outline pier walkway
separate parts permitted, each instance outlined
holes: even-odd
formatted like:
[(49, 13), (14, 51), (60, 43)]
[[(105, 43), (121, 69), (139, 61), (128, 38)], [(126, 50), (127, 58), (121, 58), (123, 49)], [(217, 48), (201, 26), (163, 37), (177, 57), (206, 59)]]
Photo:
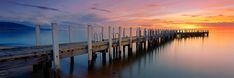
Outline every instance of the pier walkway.
[[(136, 32), (136, 36), (133, 36), (133, 32), (131, 27), (130, 29), (130, 33), (129, 37), (125, 36), (125, 29), (123, 33), (123, 28), (119, 26), (118, 38), (113, 38), (113, 36), (112, 31), (113, 33), (112, 27), (108, 27), (108, 39), (103, 39), (99, 41), (94, 41), (93, 39), (92, 26), (88, 26), (88, 41), (86, 42), (78, 42), (59, 44), (57, 39), (58, 35), (57, 27), (56, 29), (56, 24), (52, 24), (53, 40), (53, 44), (51, 45), (42, 45), (27, 47), (20, 47), (12, 48), (0, 49), (0, 70), (5, 70), (9, 69), (28, 65), (32, 65), (36, 67), (41, 63), (45, 61), (52, 63), (53, 61), (55, 69), (59, 69), (60, 67), (59, 62), (60, 64), (60, 59), (71, 57), (71, 61), (74, 61), (74, 56), (85, 54), (88, 54), (88, 58), (89, 64), (92, 64), (92, 61), (96, 59), (95, 58), (97, 52), (101, 52), (103, 57), (102, 57), (104, 62), (106, 58), (106, 54), (110, 55), (109, 56), (109, 61), (112, 62), (113, 60), (126, 54), (125, 48), (128, 48), (128, 55), (132, 54), (133, 43), (136, 43), (136, 49), (139, 50), (143, 50), (154, 46), (158, 43), (166, 42), (170, 40), (172, 40), (176, 38), (187, 37), (208, 36), (209, 32), (210, 31), (204, 30), (175, 30), (149, 29), (143, 28), (145, 29), (137, 28)], [(38, 31), (38, 27), (36, 27), (36, 31)], [(36, 33), (39, 34), (41, 33)]]

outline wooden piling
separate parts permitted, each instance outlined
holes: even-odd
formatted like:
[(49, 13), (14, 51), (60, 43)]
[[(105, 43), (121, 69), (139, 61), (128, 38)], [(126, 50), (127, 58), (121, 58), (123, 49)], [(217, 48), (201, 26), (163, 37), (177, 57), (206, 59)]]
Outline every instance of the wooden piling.
[(132, 31), (132, 27), (130, 27), (130, 42), (131, 44), (133, 39), (132, 38), (133, 36)]
[(109, 35), (108, 33), (109, 37), (109, 57), (110, 63), (112, 61), (113, 57), (113, 52), (112, 41), (111, 28), (109, 25), (108, 30)]
[[(114, 31), (112, 31), (113, 39), (115, 39), (115, 31), (114, 26), (112, 30)], [(114, 40), (113, 42), (115, 42)]]
[(151, 32), (149, 28), (148, 30), (147, 36), (148, 38), (147, 37), (148, 44), (148, 48), (150, 45), (150, 32)]
[(136, 31), (137, 42), (136, 43), (136, 48), (138, 51), (139, 43), (139, 28), (137, 28)]
[(147, 31), (145, 27), (144, 32), (144, 39), (146, 42), (147, 38)]
[(127, 37), (126, 36), (125, 28), (123, 28), (123, 38)]
[[(129, 47), (129, 51), (133, 51), (132, 50), (133, 44), (133, 40), (132, 35), (133, 37), (132, 32), (132, 27), (130, 27), (130, 36)], [(129, 52), (129, 53), (130, 53), (131, 52)]]
[(95, 38), (93, 38), (96, 43), (98, 40), (98, 35), (96, 31), (93, 36)]
[[(69, 35), (68, 33), (69, 37), (69, 43), (72, 43), (72, 26), (68, 26), (68, 31)], [(71, 64), (74, 64), (74, 56), (71, 56), (70, 59)]]
[(122, 27), (119, 27), (119, 55), (120, 57), (122, 52), (123, 52), (122, 39)]
[(104, 41), (104, 27), (102, 25), (101, 34), (101, 41)]
[(137, 44), (136, 47), (137, 45), (137, 50), (139, 50), (141, 46), (141, 38), (140, 27), (139, 27), (136, 32), (137, 38)]
[(151, 29), (148, 29), (148, 44), (150, 47), (151, 41)]
[(92, 48), (92, 34), (93, 34), (91, 25), (88, 25), (88, 61), (90, 65), (92, 62), (92, 51), (93, 53)]
[(59, 45), (58, 40), (59, 36), (58, 38), (59, 34), (58, 36), (59, 32), (59, 27), (56, 23), (52, 23), (52, 34), (53, 38), (52, 36), (53, 40), (52, 38), (53, 42), (53, 57), (54, 63), (55, 67), (54, 65), (56, 71), (60, 69), (60, 63), (59, 50)]
[(147, 32), (145, 27), (144, 32), (144, 48), (146, 51), (146, 47), (147, 37)]

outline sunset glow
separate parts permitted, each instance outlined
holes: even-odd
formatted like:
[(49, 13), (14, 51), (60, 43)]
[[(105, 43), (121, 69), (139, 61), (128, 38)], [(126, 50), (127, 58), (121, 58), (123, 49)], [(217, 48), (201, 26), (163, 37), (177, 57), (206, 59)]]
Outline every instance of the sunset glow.
[(184, 29), (197, 29), (206, 28), (208, 27), (202, 26), (200, 26), (192, 24), (175, 24), (173, 25), (177, 28)]
[(61, 0), (40, 1), (20, 0), (14, 1), (16, 0), (10, 0), (8, 1), (2, 1), (1, 7), (0, 18), (1, 21), (10, 21), (28, 24), (36, 23), (49, 24), (52, 22), (68, 23), (79, 24), (95, 24), (118, 25), (135, 25), (133, 26), (140, 25), (153, 25), (157, 24), (158, 28), (168, 27), (172, 26), (173, 29), (174, 27), (181, 28), (200, 28), (203, 26), (197, 26), (197, 24), (205, 24), (207, 25), (215, 23), (221, 23), (219, 24), (225, 23), (234, 24), (234, 5), (233, 7), (234, 1), (232, 0), (199, 0), (193, 1), (187, 0), (183, 1), (179, 0), (171, 0), (167, 1), (163, 0), (149, 0), (145, 1), (139, 0), (98, 0), (94, 1), (88, 0), (70, 0), (65, 2)]

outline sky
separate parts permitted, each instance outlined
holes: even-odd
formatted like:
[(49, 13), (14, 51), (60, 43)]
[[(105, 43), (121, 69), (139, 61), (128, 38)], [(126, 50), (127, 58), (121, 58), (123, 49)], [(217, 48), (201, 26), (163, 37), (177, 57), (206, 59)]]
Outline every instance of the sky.
[(128, 25), (134, 25), (158, 27), (171, 28), (195, 28), (206, 27), (211, 26), (230, 27), (234, 26), (234, 0), (1, 0), (0, 7), (0, 21), (4, 21), (21, 23), (26, 24), (42, 24), (49, 25), (53, 22), (63, 24), (83, 25), (87, 24), (110, 25), (119, 25), (123, 26)]

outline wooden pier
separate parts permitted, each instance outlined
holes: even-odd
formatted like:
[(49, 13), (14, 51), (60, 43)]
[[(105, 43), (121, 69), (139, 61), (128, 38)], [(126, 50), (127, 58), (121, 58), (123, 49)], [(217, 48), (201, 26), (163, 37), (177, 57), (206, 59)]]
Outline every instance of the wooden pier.
[[(129, 30), (130, 34), (127, 38), (126, 34), (126, 29), (121, 27), (118, 28), (118, 38), (115, 38), (115, 33), (112, 27), (108, 26), (108, 39), (104, 39), (102, 34), (101, 40), (97, 41), (93, 41), (93, 30), (92, 26), (88, 25), (88, 41), (86, 42), (76, 42), (60, 44), (58, 42), (58, 28), (56, 23), (52, 23), (53, 40), (53, 44), (51, 45), (39, 45), (40, 41), (40, 36), (36, 35), (36, 41), (37, 45), (36, 46), (28, 47), (10, 48), (4, 49), (0, 49), (0, 70), (5, 70), (29, 65), (33, 65), (36, 69), (40, 64), (44, 63), (48, 63), (50, 64), (50, 66), (52, 62), (56, 70), (60, 70), (60, 59), (71, 57), (71, 62), (74, 62), (74, 57), (72, 56), (75, 56), (83, 54), (88, 54), (88, 61), (89, 65), (93, 65), (93, 60), (95, 60), (96, 54), (97, 52), (101, 52), (103, 57), (102, 57), (104, 62), (106, 58), (106, 53), (110, 54), (109, 55), (109, 61), (110, 63), (114, 61), (116, 59), (121, 58), (121, 56), (125, 56), (126, 52), (125, 49), (127, 46), (128, 50), (127, 56), (128, 55), (132, 55), (133, 43), (136, 43), (136, 50), (144, 50), (147, 48), (151, 48), (155, 46), (155, 45), (159, 46), (161, 46), (157, 44), (160, 43), (166, 42), (172, 40), (176, 38), (187, 37), (208, 36), (209, 32), (210, 31), (204, 30), (175, 30), (149, 29), (143, 28), (145, 29), (137, 28), (136, 32), (136, 36), (133, 36), (133, 30), (130, 26)], [(36, 26), (36, 34), (40, 34), (40, 25)], [(103, 28), (102, 26), (102, 30), (103, 32)], [(70, 27), (69, 30), (71, 29)]]

